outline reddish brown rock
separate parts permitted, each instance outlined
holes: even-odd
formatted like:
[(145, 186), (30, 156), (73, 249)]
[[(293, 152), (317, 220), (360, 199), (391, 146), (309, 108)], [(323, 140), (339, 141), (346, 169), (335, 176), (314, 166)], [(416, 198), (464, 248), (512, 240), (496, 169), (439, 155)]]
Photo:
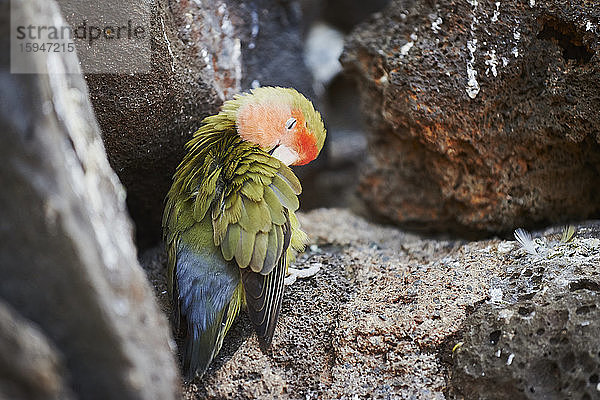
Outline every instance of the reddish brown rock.
[(600, 37), (600, 4), (582, 0), (565, 4), (556, 0), (511, 2), (445, 0), (437, 2), (394, 1), (385, 11), (357, 29), (348, 42), (343, 59), (344, 67), (357, 77), (362, 91), (362, 99), (373, 134), (370, 139), (371, 156), (359, 191), (375, 214), (395, 223), (421, 229), (470, 233), (492, 233), (506, 231), (518, 226), (529, 226), (599, 215), (600, 209), (600, 116)]

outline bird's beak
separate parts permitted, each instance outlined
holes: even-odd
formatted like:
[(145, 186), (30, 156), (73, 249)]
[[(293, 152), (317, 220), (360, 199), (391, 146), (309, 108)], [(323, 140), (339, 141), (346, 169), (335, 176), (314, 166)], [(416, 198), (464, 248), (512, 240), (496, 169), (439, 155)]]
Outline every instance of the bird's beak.
[(278, 145), (272, 152), (272, 156), (279, 160), (287, 166), (291, 165), (299, 160), (299, 156), (297, 152), (284, 145)]

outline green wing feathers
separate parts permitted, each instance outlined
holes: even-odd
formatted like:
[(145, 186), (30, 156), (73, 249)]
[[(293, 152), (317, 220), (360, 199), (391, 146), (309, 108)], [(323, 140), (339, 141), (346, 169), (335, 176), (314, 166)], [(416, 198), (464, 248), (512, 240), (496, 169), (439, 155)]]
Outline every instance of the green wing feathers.
[(244, 143), (245, 150), (237, 161), (235, 168), (229, 168), (227, 174), (223, 168), (218, 169), (225, 187), (222, 191), (212, 184), (212, 179), (207, 179), (205, 188), (199, 189), (198, 193), (212, 193), (213, 201), (211, 217), (213, 226), (214, 244), (220, 247), (224, 258), (228, 260), (234, 259), (240, 268), (249, 267), (252, 271), (268, 275), (274, 268), (286, 249), (284, 242), (283, 226), (288, 220), (287, 212), (295, 212), (299, 205), (297, 196), (301, 191), (300, 183), (288, 167), (255, 146), (248, 146)]
[[(171, 242), (177, 229), (185, 229), (197, 222), (202, 221), (209, 211), (213, 226), (214, 244), (221, 248), (223, 256), (227, 261), (235, 259), (240, 268), (250, 267), (254, 272), (267, 274), (272, 271), (284, 251), (282, 228), (288, 218), (283, 214), (286, 209), (292, 214), (299, 206), (297, 195), (301, 192), (300, 182), (289, 168), (256, 146), (241, 140), (237, 135), (218, 133), (209, 134), (199, 131), (198, 133), (209, 137), (202, 140), (194, 138), (187, 147), (199, 154), (189, 153), (179, 167), (165, 208), (166, 241)], [(173, 201), (173, 197), (179, 197), (179, 201)], [(218, 135), (222, 140), (211, 138)], [(198, 164), (194, 169), (189, 164)], [(167, 228), (176, 225), (176, 230)]]

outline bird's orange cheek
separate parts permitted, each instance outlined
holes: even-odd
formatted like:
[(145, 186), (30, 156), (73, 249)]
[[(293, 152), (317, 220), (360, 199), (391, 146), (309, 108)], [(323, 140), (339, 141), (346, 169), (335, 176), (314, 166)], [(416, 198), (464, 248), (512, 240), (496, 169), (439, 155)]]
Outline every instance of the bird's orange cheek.
[(314, 160), (318, 155), (319, 151), (314, 136), (309, 133), (306, 129), (299, 129), (296, 134), (295, 141), (295, 147), (298, 151), (299, 157), (298, 161), (293, 164), (295, 165), (304, 165)]

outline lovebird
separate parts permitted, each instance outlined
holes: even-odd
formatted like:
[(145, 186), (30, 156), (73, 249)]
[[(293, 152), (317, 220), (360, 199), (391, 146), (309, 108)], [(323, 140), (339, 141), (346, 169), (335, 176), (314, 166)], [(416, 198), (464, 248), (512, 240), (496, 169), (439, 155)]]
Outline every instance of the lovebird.
[(326, 133), (320, 113), (315, 110), (311, 102), (294, 89), (275, 87), (262, 87), (236, 96), (223, 104), (219, 113), (204, 119), (203, 124), (186, 145), (186, 154), (177, 168), (167, 197), (163, 218), (163, 238), (168, 255), (167, 281), (174, 311), (173, 321), (183, 338), (182, 356), (184, 377), (189, 381), (198, 373), (201, 377), (221, 348), (224, 338), (241, 308), (246, 308), (261, 344), (267, 346), (271, 343), (281, 307), (285, 275), (289, 264), (308, 242), (307, 236), (300, 228), (295, 212), (299, 207), (300, 182), (288, 166), (307, 164), (317, 157), (324, 144)]

